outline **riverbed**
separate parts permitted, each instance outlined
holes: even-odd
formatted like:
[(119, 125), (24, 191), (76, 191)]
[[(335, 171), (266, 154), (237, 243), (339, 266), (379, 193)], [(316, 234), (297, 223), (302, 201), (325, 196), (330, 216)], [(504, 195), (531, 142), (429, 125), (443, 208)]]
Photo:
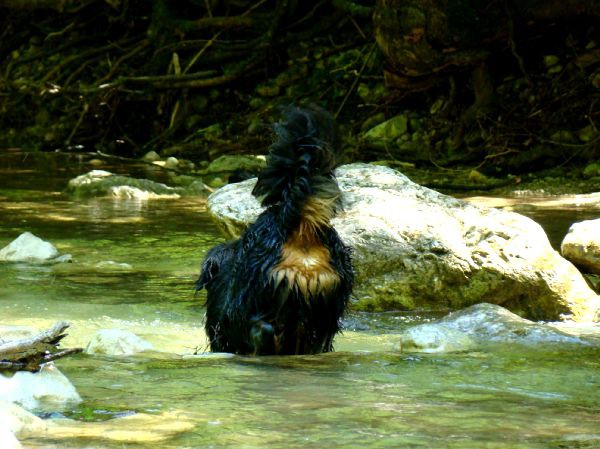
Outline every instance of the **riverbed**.
[[(166, 200), (139, 201), (104, 198), (74, 199), (62, 193), (69, 179), (90, 170), (89, 158), (75, 155), (37, 156), (16, 153), (0, 158), (0, 248), (26, 230), (54, 244), (61, 253), (71, 253), (74, 262), (53, 265), (5, 264), (0, 265), (0, 323), (44, 328), (61, 319), (72, 323), (63, 347), (85, 346), (94, 332), (105, 328), (130, 330), (154, 345), (155, 351), (127, 357), (77, 355), (55, 362), (74, 385), (84, 401), (77, 407), (45, 414), (44, 418), (79, 420), (83, 425), (60, 437), (28, 438), (22, 442), (26, 448), (290, 448), (454, 448), (461, 449), (600, 448), (600, 347), (580, 345), (490, 345), (476, 350), (449, 354), (409, 354), (396, 351), (397, 334), (408, 326), (438, 318), (426, 313), (348, 314), (345, 332), (336, 339), (336, 352), (314, 356), (244, 357), (207, 353), (207, 343), (202, 326), (204, 293), (195, 294), (192, 287), (205, 251), (224, 239), (206, 213), (206, 198), (200, 196)], [(531, 213), (546, 228), (555, 247), (570, 224), (595, 214), (557, 207)], [(153, 416), (167, 428), (152, 440), (144, 433), (92, 432), (88, 429), (137, 416)], [(147, 165), (104, 164), (103, 170), (161, 179), (161, 174)]]

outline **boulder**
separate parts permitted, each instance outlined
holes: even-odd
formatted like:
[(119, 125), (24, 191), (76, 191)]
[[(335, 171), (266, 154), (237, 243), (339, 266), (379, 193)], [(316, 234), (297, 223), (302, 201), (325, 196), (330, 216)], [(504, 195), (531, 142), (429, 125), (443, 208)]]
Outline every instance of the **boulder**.
[(0, 375), (0, 398), (9, 402), (14, 402), (31, 411), (52, 411), (65, 409), (81, 402), (81, 398), (72, 384), (52, 363), (48, 363), (38, 372), (34, 373), (22, 371), (16, 372), (10, 377)]
[(562, 331), (550, 325), (537, 323), (524, 319), (497, 305), (481, 303), (457, 312), (452, 313), (438, 321), (414, 326), (408, 329), (401, 334), (398, 348), (405, 352), (448, 352), (470, 350), (476, 347), (490, 343), (542, 344), (546, 343), (579, 344), (588, 344), (587, 341)]
[(153, 346), (148, 342), (142, 339), (130, 331), (115, 329), (102, 329), (95, 333), (92, 337), (86, 348), (85, 352), (89, 354), (120, 355), (132, 355), (144, 351), (153, 349)]
[(20, 449), (21, 446), (15, 437), (57, 440), (63, 441), (62, 447), (79, 446), (78, 442), (84, 439), (88, 441), (97, 440), (93, 447), (104, 447), (108, 444), (126, 444), (135, 443), (150, 447), (157, 447), (162, 442), (184, 433), (192, 431), (195, 427), (196, 423), (192, 417), (187, 415), (184, 411), (178, 410), (158, 414), (136, 413), (108, 420), (96, 422), (84, 422), (77, 420), (62, 418), (43, 420), (16, 405), (0, 400), (0, 448), (5, 449)]
[(564, 257), (575, 264), (592, 273), (600, 274), (600, 219), (588, 220), (572, 224), (567, 234), (561, 244), (561, 252)]
[[(338, 167), (336, 174), (342, 192), (345, 211), (332, 221), (343, 240), (353, 248), (356, 276), (354, 308), (369, 310), (459, 309), (483, 302), (499, 304), (523, 316), (538, 320), (571, 319), (581, 321), (597, 320), (600, 306), (600, 297), (591, 290), (575, 267), (553, 250), (543, 229), (534, 221), (517, 213), (473, 205), (415, 184), (402, 174), (390, 168), (357, 163)], [(250, 193), (256, 180), (250, 180), (226, 186), (212, 194), (208, 201), (209, 212), (224, 231), (231, 237), (237, 237), (263, 210)]]
[(32, 262), (36, 263), (43, 262), (63, 262), (72, 260), (69, 254), (61, 256), (57, 249), (50, 243), (43, 240), (29, 232), (24, 232), (7, 246), (0, 250), (0, 261), (23, 262)]

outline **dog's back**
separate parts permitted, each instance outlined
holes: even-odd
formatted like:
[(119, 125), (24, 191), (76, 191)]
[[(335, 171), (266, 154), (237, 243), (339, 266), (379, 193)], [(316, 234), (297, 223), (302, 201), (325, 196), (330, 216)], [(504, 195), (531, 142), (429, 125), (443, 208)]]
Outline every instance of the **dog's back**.
[(353, 282), (353, 273), (348, 250), (330, 224), (330, 220), (340, 207), (340, 192), (332, 173), (337, 162), (339, 146), (335, 124), (331, 116), (321, 109), (289, 108), (285, 113), (285, 119), (274, 127), (277, 139), (270, 149), (266, 168), (259, 176), (253, 193), (267, 208), (237, 241), (217, 246), (208, 252), (196, 287), (207, 289), (206, 328), (212, 350), (248, 354), (299, 354), (332, 351), (333, 336), (339, 331), (339, 323), (347, 305)]

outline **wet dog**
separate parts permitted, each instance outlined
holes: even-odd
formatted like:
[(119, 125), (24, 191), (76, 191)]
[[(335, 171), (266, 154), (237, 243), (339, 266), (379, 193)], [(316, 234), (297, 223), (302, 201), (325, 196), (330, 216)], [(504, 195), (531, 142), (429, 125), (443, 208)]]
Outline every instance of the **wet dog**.
[(274, 125), (276, 139), (270, 148), (266, 167), (260, 174), (252, 192), (266, 209), (238, 240), (219, 245), (208, 251), (195, 287), (207, 290), (206, 330), (212, 351), (259, 355), (276, 354), (310, 354), (333, 351), (333, 338), (340, 330), (340, 321), (346, 309), (354, 278), (349, 249), (342, 241), (330, 222), (341, 206), (340, 191), (333, 173), (339, 157), (340, 147), (335, 120), (321, 108), (287, 108), (282, 121)]

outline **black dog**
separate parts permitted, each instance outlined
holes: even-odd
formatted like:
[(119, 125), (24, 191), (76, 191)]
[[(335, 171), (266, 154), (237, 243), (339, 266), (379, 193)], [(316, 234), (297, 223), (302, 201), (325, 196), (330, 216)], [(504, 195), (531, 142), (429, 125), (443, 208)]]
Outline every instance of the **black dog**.
[(335, 122), (326, 111), (313, 107), (308, 109), (290, 108), (285, 111), (284, 121), (273, 125), (277, 139), (270, 148), (266, 167), (259, 176), (252, 193), (267, 208), (238, 240), (216, 246), (209, 251), (202, 265), (200, 276), (196, 284), (197, 289), (207, 288), (206, 330), (209, 337), (211, 350), (244, 354), (310, 354), (333, 351), (333, 337), (340, 329), (340, 320), (346, 308), (354, 278), (349, 251), (329, 222), (340, 207), (340, 191), (332, 172), (337, 163), (339, 144)]

